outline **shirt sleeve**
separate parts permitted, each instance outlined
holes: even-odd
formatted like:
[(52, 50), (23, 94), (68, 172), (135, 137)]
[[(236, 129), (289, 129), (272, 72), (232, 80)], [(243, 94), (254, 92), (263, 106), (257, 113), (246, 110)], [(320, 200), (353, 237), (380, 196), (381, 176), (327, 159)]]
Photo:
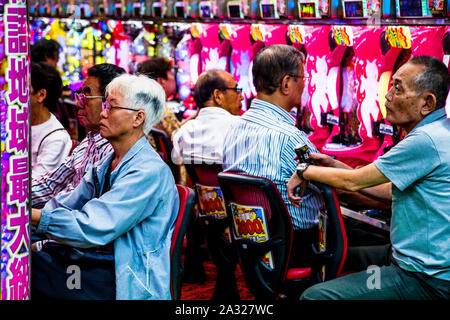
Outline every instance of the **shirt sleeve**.
[(409, 133), (406, 137), (390, 150), (374, 162), (375, 166), (400, 190), (402, 191), (418, 180), (424, 177), (434, 170), (439, 165), (440, 161), (438, 153), (432, 140), (428, 135), (419, 131)]
[(163, 198), (166, 191), (164, 185), (166, 181), (170, 181), (168, 176), (170, 171), (158, 166), (155, 162), (147, 165), (153, 170), (134, 169), (128, 166), (127, 172), (120, 173), (113, 183), (110, 190), (99, 197), (95, 197), (96, 192), (94, 184), (93, 173), (95, 169), (90, 170), (85, 176), (80, 184), (72, 192), (55, 197), (44, 207), (39, 225), (36, 232), (46, 234), (49, 238), (65, 244), (80, 248), (105, 245), (119, 237), (150, 216), (167, 201)]
[(45, 173), (54, 169), (60, 165), (65, 157), (69, 154), (71, 147), (71, 142), (70, 137), (66, 131), (59, 131), (53, 133), (46, 139), (42, 141), (39, 152), (36, 159), (36, 163), (32, 163), (32, 177), (36, 179), (40, 178)]
[(32, 186), (31, 197), (32, 207), (37, 208), (42, 208), (45, 203), (49, 201), (52, 197), (62, 191), (71, 180), (74, 177), (75, 171), (73, 163), (75, 158), (77, 158), (79, 154), (84, 152), (85, 144), (80, 145), (73, 150), (72, 154), (64, 159), (63, 163), (53, 170), (46, 173), (38, 179), (32, 179)]
[(181, 133), (179, 129), (178, 129), (174, 131), (172, 137), (173, 145), (172, 156), (171, 154), (172, 160), (173, 162), (179, 165), (183, 163), (183, 158), (181, 154), (181, 146), (180, 146), (182, 137)]

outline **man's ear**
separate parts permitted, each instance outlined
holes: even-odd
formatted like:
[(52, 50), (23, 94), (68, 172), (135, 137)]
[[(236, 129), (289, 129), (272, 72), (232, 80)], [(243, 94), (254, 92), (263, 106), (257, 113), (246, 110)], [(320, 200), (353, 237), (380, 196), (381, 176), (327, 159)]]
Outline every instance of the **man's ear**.
[(166, 83), (167, 79), (161, 78), (163, 77), (159, 77), (155, 80), (162, 86)]
[(421, 110), (421, 113), (424, 117), (435, 110), (436, 108), (436, 96), (433, 94), (429, 92), (428, 92), (424, 94), (424, 104)]
[(212, 101), (213, 99), (214, 103), (220, 106), (222, 104), (223, 98), (223, 92), (218, 89), (214, 89), (212, 96)]
[(146, 116), (145, 112), (143, 110), (139, 110), (135, 116), (133, 125), (134, 127), (138, 127), (143, 124)]
[(288, 82), (290, 77), (288, 76), (290, 75), (285, 75), (282, 80), (281, 84), (280, 89), (281, 92), (286, 95), (289, 91), (289, 87)]
[(37, 101), (40, 103), (44, 103), (42, 102), (46, 99), (47, 93), (47, 92), (45, 88), (43, 88), (39, 90), (38, 91), (36, 94)]

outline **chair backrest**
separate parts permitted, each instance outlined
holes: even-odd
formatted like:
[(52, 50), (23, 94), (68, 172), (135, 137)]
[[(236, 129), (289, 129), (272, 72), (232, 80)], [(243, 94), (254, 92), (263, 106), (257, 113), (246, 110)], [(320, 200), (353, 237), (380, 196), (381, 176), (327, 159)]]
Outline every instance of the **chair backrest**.
[(335, 190), (331, 187), (321, 183), (311, 182), (320, 190), (325, 206), (325, 212), (321, 213), (319, 220), (319, 235), (320, 241), (317, 246), (313, 248), (315, 253), (311, 274), (311, 282), (316, 283), (333, 279), (339, 276), (342, 270), (345, 260), (347, 252), (347, 239), (339, 203)]
[(271, 181), (265, 178), (232, 173), (221, 172), (217, 177), (225, 200), (227, 213), (230, 217), (230, 225), (233, 241), (236, 245), (239, 253), (241, 268), (248, 288), (257, 300), (272, 300), (276, 299), (285, 280), (292, 242), (292, 223), (289, 213), (277, 188)]
[[(222, 167), (221, 164), (191, 163), (185, 163), (184, 166), (191, 182), (196, 192), (196, 201), (199, 207), (200, 217), (209, 217), (208, 214), (213, 214), (214, 211), (219, 213), (213, 216), (220, 216), (220, 211), (225, 211), (223, 199), (217, 177), (218, 173), (222, 171)], [(213, 192), (214, 197), (210, 197)], [(224, 213), (222, 217), (227, 216)]]
[(171, 157), (173, 146), (170, 136), (164, 131), (160, 129), (153, 127), (150, 132), (153, 137), (155, 141), (156, 147), (158, 152), (162, 155), (164, 162), (166, 162), (172, 172), (176, 183), (179, 183), (180, 179), (180, 169), (178, 165), (173, 162)]
[(173, 300), (179, 300), (181, 297), (181, 286), (183, 274), (183, 266), (181, 256), (183, 246), (183, 242), (189, 223), (194, 205), (194, 191), (187, 187), (178, 184), (176, 185), (179, 195), (180, 203), (179, 210), (172, 237), (170, 254), (171, 258), (171, 292)]
[(205, 233), (210, 254), (215, 265), (219, 268), (233, 266), (237, 263), (237, 255), (236, 250), (231, 242), (230, 236), (229, 221), (230, 217), (226, 213), (225, 205), (217, 176), (222, 170), (221, 164), (214, 163), (210, 164), (204, 163), (184, 163), (185, 167), (189, 177), (196, 191), (196, 202), (198, 206), (199, 215)]

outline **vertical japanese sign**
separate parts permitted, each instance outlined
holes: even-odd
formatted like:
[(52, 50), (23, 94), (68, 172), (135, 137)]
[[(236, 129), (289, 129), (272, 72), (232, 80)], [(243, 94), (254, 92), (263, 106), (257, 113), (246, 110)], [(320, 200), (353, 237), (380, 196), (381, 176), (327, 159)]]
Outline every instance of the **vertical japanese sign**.
[(1, 62), (0, 75), (1, 97), (1, 172), (2, 176), (1, 205), (1, 300), (18, 300), (29, 299), (30, 260), (29, 245), (29, 155), (29, 35), (27, 19), (27, 7), (26, 0), (0, 0), (0, 54)]

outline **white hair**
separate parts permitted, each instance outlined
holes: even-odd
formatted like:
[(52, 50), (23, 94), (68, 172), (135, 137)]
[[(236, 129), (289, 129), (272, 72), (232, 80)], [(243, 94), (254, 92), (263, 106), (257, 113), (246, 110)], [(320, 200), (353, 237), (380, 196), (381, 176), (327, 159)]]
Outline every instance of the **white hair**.
[(122, 74), (111, 81), (106, 88), (106, 96), (113, 92), (122, 96), (122, 97), (126, 102), (128, 107), (137, 110), (143, 109), (145, 113), (145, 119), (143, 125), (143, 130), (145, 134), (149, 133), (152, 127), (160, 121), (163, 115), (166, 100), (165, 91), (158, 82), (144, 75), (138, 75)]

